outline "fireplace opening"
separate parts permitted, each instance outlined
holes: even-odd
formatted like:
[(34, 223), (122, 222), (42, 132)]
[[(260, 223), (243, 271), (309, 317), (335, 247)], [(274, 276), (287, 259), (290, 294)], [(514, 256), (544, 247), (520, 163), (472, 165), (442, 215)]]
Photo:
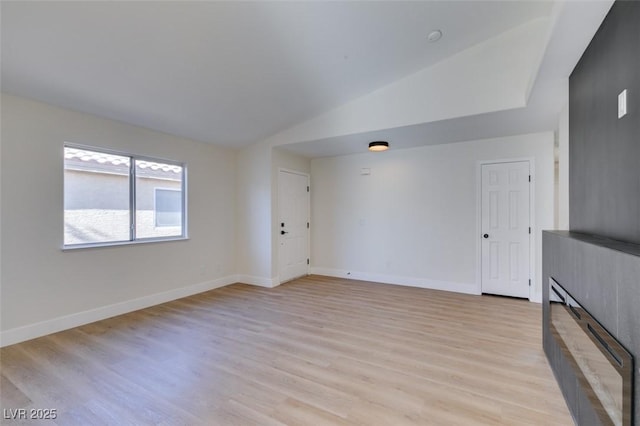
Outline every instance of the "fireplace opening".
[(551, 333), (559, 345), (563, 354), (569, 362), (579, 382), (603, 425), (627, 426), (632, 424), (633, 406), (633, 357), (625, 348), (562, 287), (551, 277), (549, 281), (550, 323)]

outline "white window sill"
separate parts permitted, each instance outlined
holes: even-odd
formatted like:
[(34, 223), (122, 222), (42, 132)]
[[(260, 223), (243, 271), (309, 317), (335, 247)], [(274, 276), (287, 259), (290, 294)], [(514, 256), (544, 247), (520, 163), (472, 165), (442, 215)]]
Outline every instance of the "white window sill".
[(92, 243), (82, 244), (66, 245), (61, 248), (62, 251), (70, 251), (83, 249), (102, 248), (107, 247), (124, 246), (144, 244), (159, 243), (175, 241), (186, 241), (190, 239), (187, 237), (179, 236), (177, 237), (156, 238), (148, 239), (141, 239), (133, 241), (122, 241), (102, 243)]

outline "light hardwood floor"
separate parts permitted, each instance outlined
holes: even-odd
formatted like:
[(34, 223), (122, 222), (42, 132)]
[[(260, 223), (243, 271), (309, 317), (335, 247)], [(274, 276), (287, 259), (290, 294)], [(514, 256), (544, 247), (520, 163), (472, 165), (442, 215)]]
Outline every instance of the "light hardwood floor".
[(269, 290), (238, 284), (0, 349), (1, 408), (57, 408), (56, 424), (269, 425), (277, 424), (322, 425), (360, 424), (365, 425), (573, 425), (569, 413), (541, 349), (541, 305), (505, 298), (469, 295), (316, 276), (306, 277)]

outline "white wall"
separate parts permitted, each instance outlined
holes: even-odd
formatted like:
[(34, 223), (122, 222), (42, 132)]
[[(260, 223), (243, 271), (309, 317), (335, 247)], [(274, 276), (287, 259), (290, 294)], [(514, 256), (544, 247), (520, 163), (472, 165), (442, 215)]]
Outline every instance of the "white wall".
[[(232, 150), (192, 141), (8, 95), (2, 94), (2, 114), (1, 201), (2, 205), (0, 330), (3, 345), (28, 338), (227, 284), (235, 281), (235, 261), (236, 153)], [(189, 240), (113, 247), (62, 251), (63, 235), (63, 145), (65, 141), (184, 162), (188, 168), (188, 200)]]
[[(477, 292), (478, 279), (477, 179), (478, 161), (487, 160), (533, 157), (535, 165), (535, 222), (534, 227), (536, 286), (533, 299), (539, 299), (541, 286), (541, 230), (553, 228), (553, 181), (554, 177), (553, 132), (425, 147), (381, 153), (370, 153), (312, 160), (312, 272), (331, 275), (473, 293)], [(361, 175), (361, 168), (370, 168), (371, 175)]]
[(274, 286), (272, 263), (272, 210), (271, 201), (272, 197), (271, 176), (271, 147), (264, 144), (256, 144), (241, 150), (238, 154), (237, 177), (237, 236), (236, 267), (241, 281), (250, 284), (270, 287)]

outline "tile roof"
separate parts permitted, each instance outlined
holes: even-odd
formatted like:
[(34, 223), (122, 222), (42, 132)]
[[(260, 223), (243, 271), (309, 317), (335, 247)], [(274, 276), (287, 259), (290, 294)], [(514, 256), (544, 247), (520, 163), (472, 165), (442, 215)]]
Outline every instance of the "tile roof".
[[(115, 166), (124, 165), (129, 166), (129, 157), (92, 151), (79, 149), (75, 148), (65, 147), (65, 160), (73, 160), (85, 162), (94, 162), (100, 164), (110, 164)], [(155, 171), (172, 172), (177, 174), (182, 172), (182, 167), (180, 166), (143, 160), (136, 160), (136, 167), (142, 169), (149, 169)]]

